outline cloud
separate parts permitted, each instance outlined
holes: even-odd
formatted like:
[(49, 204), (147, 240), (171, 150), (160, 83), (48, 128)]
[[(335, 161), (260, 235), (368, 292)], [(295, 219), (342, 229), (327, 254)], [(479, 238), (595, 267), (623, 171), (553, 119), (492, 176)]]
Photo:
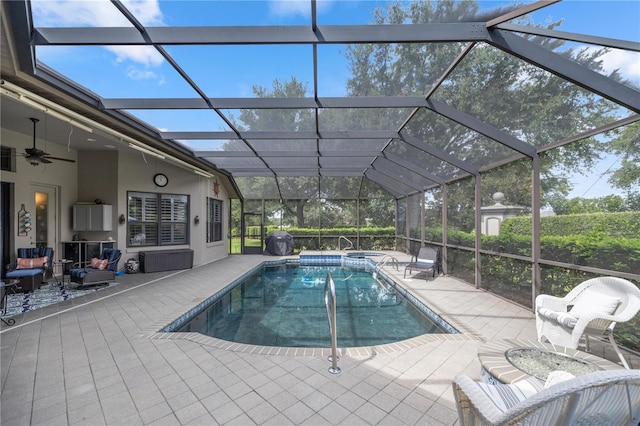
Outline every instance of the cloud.
[(106, 49), (114, 53), (116, 57), (117, 62), (124, 62), (128, 60), (150, 67), (158, 67), (163, 64), (164, 59), (160, 53), (151, 46), (107, 46)]
[[(35, 22), (37, 26), (63, 27), (68, 26), (93, 27), (131, 27), (132, 25), (116, 7), (108, 1), (104, 0), (81, 1), (73, 0), (33, 0), (32, 5)], [(164, 59), (154, 48), (147, 46), (109, 46), (105, 48), (114, 53), (118, 62), (131, 61), (149, 67), (157, 67), (161, 65)], [(123, 0), (124, 5), (143, 25), (160, 26), (164, 25), (164, 18), (160, 9), (158, 0)]]
[(617, 69), (619, 69), (622, 76), (640, 86), (640, 55), (638, 52), (626, 51), (618, 49), (611, 49), (611, 51), (602, 56), (604, 69), (609, 73)]
[(138, 81), (141, 80), (157, 80), (159, 85), (161, 85), (165, 83), (164, 77), (160, 76), (153, 71), (148, 69), (140, 69), (133, 66), (127, 67), (127, 75), (130, 79)]

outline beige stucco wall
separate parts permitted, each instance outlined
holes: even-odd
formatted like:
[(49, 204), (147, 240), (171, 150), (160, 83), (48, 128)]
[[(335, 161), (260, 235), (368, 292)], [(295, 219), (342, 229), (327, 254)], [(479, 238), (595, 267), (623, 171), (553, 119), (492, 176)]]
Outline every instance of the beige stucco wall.
[[(2, 172), (1, 180), (15, 184), (15, 204), (10, 211), (15, 215), (23, 202), (28, 211), (34, 211), (33, 185), (40, 185), (56, 189), (59, 201), (56, 211), (56, 223), (58, 238), (55, 244), (56, 258), (61, 258), (62, 250), (61, 241), (71, 241), (74, 234), (86, 240), (105, 240), (110, 237), (117, 241), (117, 246), (123, 253), (120, 269), (128, 258), (136, 257), (140, 250), (155, 250), (175, 248), (190, 248), (194, 250), (194, 264), (199, 265), (228, 256), (228, 215), (229, 201), (220, 176), (210, 179), (197, 175), (191, 170), (180, 167), (167, 159), (163, 160), (126, 148), (122, 151), (110, 150), (76, 152), (72, 150), (68, 152), (65, 146), (48, 143), (45, 150), (53, 156), (75, 159), (76, 163), (57, 162), (47, 165), (31, 166), (20, 155), (16, 158), (16, 172)], [(123, 213), (126, 218), (127, 191), (157, 192), (190, 195), (190, 245), (126, 248), (126, 224), (119, 224), (118, 217)], [(97, 198), (113, 206), (113, 230), (101, 232), (73, 232), (72, 227), (72, 206), (79, 201), (93, 201)], [(213, 184), (216, 179), (221, 183), (217, 198), (223, 201), (224, 220), (223, 229), (223, 241), (207, 244), (205, 230), (207, 196), (214, 197)], [(2, 129), (1, 142), (3, 146), (15, 147), (18, 155), (32, 144), (32, 136), (12, 132)], [(16, 229), (11, 229), (16, 245), (8, 249), (14, 254), (17, 247), (29, 247), (34, 236), (18, 237)], [(155, 187), (152, 176), (161, 172), (168, 176), (169, 184), (163, 188)], [(45, 141), (37, 140), (38, 147), (44, 149)], [(194, 224), (195, 215), (201, 219), (199, 224)], [(11, 220), (15, 227), (17, 219)]]

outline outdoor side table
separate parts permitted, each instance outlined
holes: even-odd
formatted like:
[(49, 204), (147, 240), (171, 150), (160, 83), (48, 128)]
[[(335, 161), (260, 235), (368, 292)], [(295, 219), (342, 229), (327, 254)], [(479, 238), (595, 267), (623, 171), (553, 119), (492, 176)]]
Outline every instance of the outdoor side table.
[[(0, 315), (4, 315), (6, 313), (8, 297), (10, 293), (15, 295), (20, 280), (7, 280), (5, 281), (0, 281)], [(0, 320), (7, 325), (10, 326), (15, 324), (15, 320), (12, 318), (5, 320), (4, 318), (0, 318)]]
[(73, 265), (73, 260), (67, 259), (62, 259), (53, 262), (55, 266), (59, 266), (60, 270), (60, 278), (59, 280), (54, 268), (54, 278), (57, 284), (64, 286), (66, 282), (65, 279), (65, 275), (68, 275), (70, 280), (70, 270), (72, 263)]

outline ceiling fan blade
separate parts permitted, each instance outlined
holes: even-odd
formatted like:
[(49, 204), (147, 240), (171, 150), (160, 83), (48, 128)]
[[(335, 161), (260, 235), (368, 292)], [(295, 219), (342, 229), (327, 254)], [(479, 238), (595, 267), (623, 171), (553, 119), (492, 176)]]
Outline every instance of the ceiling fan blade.
[(63, 161), (67, 162), (74, 163), (76, 162), (76, 160), (63, 158), (48, 156), (47, 154), (47, 156), (40, 157), (44, 159), (55, 160)]
[(39, 157), (40, 162), (44, 164), (48, 164), (53, 162), (48, 159), (44, 157)]
[(26, 148), (25, 151), (28, 155), (32, 156), (36, 156), (49, 155), (49, 154), (39, 149), (35, 148)]

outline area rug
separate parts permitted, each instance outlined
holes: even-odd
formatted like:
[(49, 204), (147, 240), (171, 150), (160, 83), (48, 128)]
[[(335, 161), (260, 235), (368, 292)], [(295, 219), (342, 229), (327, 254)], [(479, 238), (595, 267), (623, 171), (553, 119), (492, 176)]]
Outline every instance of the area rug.
[(9, 294), (7, 297), (7, 303), (6, 312), (2, 315), (2, 319), (57, 303), (71, 299), (117, 285), (116, 281), (108, 285), (98, 286), (91, 288), (81, 289), (69, 287), (69, 283), (65, 285), (53, 282), (55, 283), (45, 283), (38, 289), (32, 292)]

